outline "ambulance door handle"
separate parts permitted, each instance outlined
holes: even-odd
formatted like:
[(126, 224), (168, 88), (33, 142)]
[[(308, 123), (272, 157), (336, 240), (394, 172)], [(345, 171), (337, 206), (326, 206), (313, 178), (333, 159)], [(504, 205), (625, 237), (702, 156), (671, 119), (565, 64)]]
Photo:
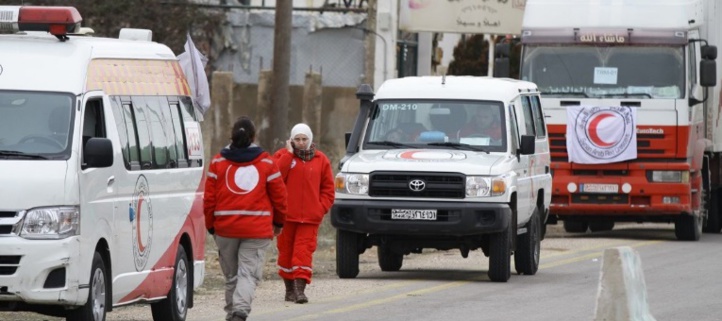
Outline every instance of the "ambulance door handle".
[(113, 193), (113, 186), (115, 179), (115, 177), (114, 176), (110, 176), (107, 180), (107, 185), (106, 190), (109, 194)]

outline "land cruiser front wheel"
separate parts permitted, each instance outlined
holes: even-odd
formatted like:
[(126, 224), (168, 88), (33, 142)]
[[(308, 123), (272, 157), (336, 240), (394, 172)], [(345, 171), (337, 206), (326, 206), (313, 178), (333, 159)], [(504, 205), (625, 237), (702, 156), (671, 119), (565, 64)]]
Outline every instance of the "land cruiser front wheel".
[(510, 273), (512, 225), (511, 221), (507, 229), (498, 233), (490, 235), (489, 249), (490, 253), (489, 258), (489, 266), (488, 275), (491, 281), (496, 282), (507, 282), (510, 277), (511, 271)]
[(529, 221), (526, 225), (526, 233), (517, 236), (517, 248), (514, 254), (515, 268), (518, 274), (533, 275), (537, 272), (539, 264), (540, 256), (541, 228), (539, 210), (536, 207)]
[(336, 251), (336, 271), (339, 278), (355, 278), (359, 272), (359, 250), (360, 234), (348, 231), (337, 230)]

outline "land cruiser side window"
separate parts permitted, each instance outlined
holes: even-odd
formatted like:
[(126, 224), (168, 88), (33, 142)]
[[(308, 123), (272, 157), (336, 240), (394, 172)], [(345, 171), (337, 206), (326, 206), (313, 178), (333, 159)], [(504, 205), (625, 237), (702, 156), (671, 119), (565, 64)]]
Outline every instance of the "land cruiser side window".
[(519, 133), (517, 117), (514, 105), (509, 106), (510, 119), (510, 123), (511, 141), (510, 146), (512, 151), (517, 151), (520, 145), (520, 137)]
[(546, 137), (546, 129), (544, 121), (544, 115), (541, 106), (540, 101), (538, 96), (530, 96), (529, 99), (530, 99), (533, 117), (535, 130), (536, 130), (536, 137), (541, 138)]
[(524, 121), (526, 129), (526, 135), (535, 135), (534, 120), (532, 111), (532, 107), (528, 96), (522, 96), (521, 99), (522, 105), (522, 109), (524, 116)]

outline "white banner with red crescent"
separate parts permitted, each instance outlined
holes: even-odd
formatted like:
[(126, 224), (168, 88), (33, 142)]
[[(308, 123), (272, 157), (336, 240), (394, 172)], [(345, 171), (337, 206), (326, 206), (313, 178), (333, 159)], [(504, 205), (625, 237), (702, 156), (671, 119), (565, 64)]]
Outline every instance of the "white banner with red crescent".
[(636, 108), (621, 106), (608, 106), (604, 107), (594, 106), (568, 106), (567, 111), (567, 124), (566, 143), (569, 162), (584, 164), (601, 164), (619, 162), (637, 158), (637, 142), (636, 127), (637, 121)]

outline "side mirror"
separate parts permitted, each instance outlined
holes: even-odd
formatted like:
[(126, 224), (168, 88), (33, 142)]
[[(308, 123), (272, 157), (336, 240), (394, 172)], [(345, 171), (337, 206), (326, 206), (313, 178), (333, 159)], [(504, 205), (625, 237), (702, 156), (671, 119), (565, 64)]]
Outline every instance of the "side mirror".
[(106, 138), (90, 138), (83, 148), (83, 157), (84, 161), (83, 168), (103, 168), (112, 166), (113, 162), (113, 153), (112, 142)]
[(716, 60), (717, 56), (717, 50), (716, 46), (705, 45), (701, 47), (701, 56), (703, 60)]
[(535, 153), (535, 136), (531, 135), (522, 135), (521, 138), (521, 143), (520, 147), (519, 152), (522, 155), (530, 155)]
[(710, 60), (702, 59), (699, 64), (699, 69), (700, 85), (704, 87), (712, 87), (716, 86), (716, 63), (714, 60)]
[(352, 133), (350, 132), (345, 132), (344, 139), (345, 137), (345, 146), (347, 149), (351, 138)]

